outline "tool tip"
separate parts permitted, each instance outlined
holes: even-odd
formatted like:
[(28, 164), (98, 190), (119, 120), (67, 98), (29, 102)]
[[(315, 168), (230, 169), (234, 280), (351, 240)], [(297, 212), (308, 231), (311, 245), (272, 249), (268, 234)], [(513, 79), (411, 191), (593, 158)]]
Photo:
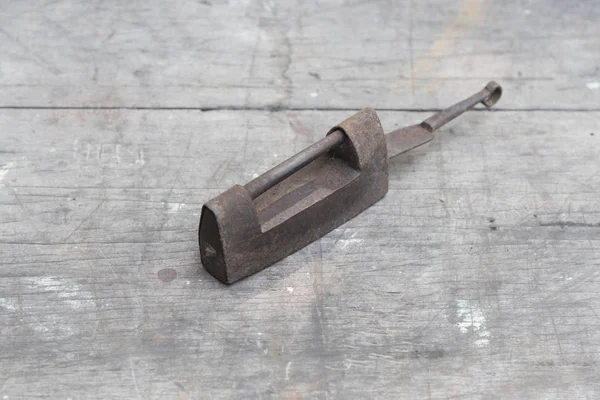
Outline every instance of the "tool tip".
[(483, 99), (483, 103), (487, 108), (491, 107), (501, 98), (502, 94), (502, 88), (499, 84), (494, 81), (491, 81), (486, 85), (485, 90), (486, 90), (490, 93), (488, 97), (484, 100)]

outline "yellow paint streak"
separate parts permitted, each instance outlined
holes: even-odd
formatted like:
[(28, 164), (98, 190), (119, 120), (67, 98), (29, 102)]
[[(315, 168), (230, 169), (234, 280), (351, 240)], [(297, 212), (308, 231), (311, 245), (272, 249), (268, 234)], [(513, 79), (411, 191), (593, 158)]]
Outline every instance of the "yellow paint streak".
[[(460, 39), (469, 35), (477, 22), (481, 19), (484, 0), (463, 0), (457, 13), (453, 20), (446, 25), (443, 31), (434, 41), (430, 47), (425, 57), (419, 58), (414, 61), (411, 72), (411, 77), (431, 77), (439, 67), (442, 58), (451, 54), (455, 51), (456, 46)], [(413, 82), (413, 86), (420, 91), (432, 91), (439, 88), (439, 81), (433, 78), (430, 80)]]
[[(464, 0), (457, 14), (451, 23), (447, 25), (442, 34), (435, 40), (427, 54), (428, 58), (441, 57), (451, 54), (454, 50), (457, 41), (469, 34), (473, 26), (480, 18), (482, 6), (482, 0)], [(429, 67), (431, 63), (427, 64), (427, 60), (422, 60), (415, 64), (415, 69), (412, 73), (422, 71), (424, 66)], [(417, 65), (422, 63), (425, 65)]]

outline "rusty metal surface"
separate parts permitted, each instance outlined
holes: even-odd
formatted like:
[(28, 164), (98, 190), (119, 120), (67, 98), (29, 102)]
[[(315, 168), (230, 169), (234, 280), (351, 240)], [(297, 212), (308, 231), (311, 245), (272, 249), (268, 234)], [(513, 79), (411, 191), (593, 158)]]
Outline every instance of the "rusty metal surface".
[(479, 103), (483, 104), (488, 108), (493, 106), (500, 98), (502, 94), (502, 88), (496, 82), (492, 81), (487, 84), (485, 88), (471, 96), (440, 112), (428, 118), (419, 124), (401, 128), (386, 134), (386, 139), (388, 158), (391, 158), (424, 144), (433, 139), (433, 133), (438, 129), (453, 119), (459, 116)]
[(384, 133), (375, 111), (367, 108), (349, 118), (333, 129), (344, 132), (345, 141), (332, 152), (328, 152), (269, 189), (253, 200), (245, 187), (235, 186), (205, 204), (201, 218), (199, 239), (202, 261), (205, 267), (213, 276), (226, 283), (231, 283), (258, 271), (301, 248), (349, 220), (385, 195), (388, 183), (386, 150)]
[(253, 199), (259, 196), (271, 187), (285, 179), (323, 154), (336, 146), (341, 144), (344, 139), (344, 134), (338, 130), (328, 135), (323, 139), (310, 146), (258, 177), (249, 182), (245, 187), (248, 191)]
[(502, 89), (496, 82), (490, 82), (483, 90), (425, 120), (420, 124), (396, 130), (385, 135), (376, 112), (370, 108), (365, 108), (331, 129), (325, 138), (243, 186), (237, 185), (206, 203), (203, 207), (199, 229), (199, 241), (202, 263), (213, 276), (225, 283), (231, 283), (257, 272), (303, 247), (349, 220), (386, 195), (388, 187), (388, 159), (432, 140), (434, 131), (480, 102), (490, 108), (501, 97)]

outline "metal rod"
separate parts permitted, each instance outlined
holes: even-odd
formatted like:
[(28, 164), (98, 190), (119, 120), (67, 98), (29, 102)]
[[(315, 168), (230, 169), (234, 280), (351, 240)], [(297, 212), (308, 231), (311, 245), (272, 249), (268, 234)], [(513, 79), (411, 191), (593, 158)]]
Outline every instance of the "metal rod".
[(435, 131), (447, 123), (481, 102), (487, 107), (493, 106), (499, 99), (502, 93), (502, 88), (495, 81), (490, 81), (483, 90), (467, 98), (425, 120), (421, 124), (421, 126), (431, 132)]
[[(317, 142), (246, 184), (245, 186), (253, 200), (272, 187), (285, 179), (320, 156), (342, 143), (344, 139), (343, 131), (337, 130)], [(436, 114), (422, 122), (421, 126), (428, 131), (433, 132), (450, 121), (481, 102), (487, 107), (491, 107), (501, 97), (502, 89), (496, 82), (490, 81), (483, 90), (456, 104)]]
[(273, 186), (282, 181), (323, 154), (342, 143), (345, 136), (342, 131), (336, 130), (319, 141), (315, 143), (251, 181), (245, 185), (253, 200)]

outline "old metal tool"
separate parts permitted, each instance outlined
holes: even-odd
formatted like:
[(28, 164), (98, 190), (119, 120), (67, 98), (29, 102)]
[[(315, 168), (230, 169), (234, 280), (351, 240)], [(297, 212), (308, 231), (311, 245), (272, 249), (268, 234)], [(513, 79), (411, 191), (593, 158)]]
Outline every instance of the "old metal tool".
[(257, 272), (305, 246), (346, 222), (382, 198), (388, 190), (388, 159), (432, 140), (434, 131), (480, 102), (489, 108), (501, 98), (502, 88), (492, 80), (481, 91), (417, 124), (384, 134), (378, 116), (372, 108), (365, 108), (331, 129), (326, 137), (285, 161), (243, 186), (236, 185), (207, 202), (203, 207), (199, 227), (199, 241), (202, 264), (213, 276), (225, 283), (231, 283)]

